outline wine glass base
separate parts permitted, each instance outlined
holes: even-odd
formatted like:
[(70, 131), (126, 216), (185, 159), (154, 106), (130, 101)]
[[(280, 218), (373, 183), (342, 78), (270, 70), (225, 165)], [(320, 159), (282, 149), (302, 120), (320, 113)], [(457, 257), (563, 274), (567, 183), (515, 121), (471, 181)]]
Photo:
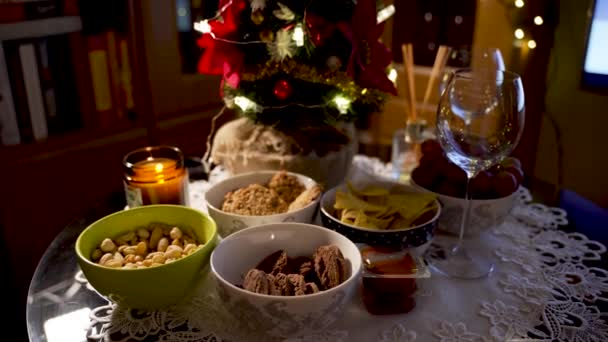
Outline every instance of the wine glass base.
[(494, 269), (494, 263), (483, 253), (480, 251), (459, 248), (455, 253), (449, 253), (446, 259), (434, 259), (430, 260), (430, 265), (432, 269), (440, 273), (453, 278), (468, 279), (477, 279), (487, 277)]

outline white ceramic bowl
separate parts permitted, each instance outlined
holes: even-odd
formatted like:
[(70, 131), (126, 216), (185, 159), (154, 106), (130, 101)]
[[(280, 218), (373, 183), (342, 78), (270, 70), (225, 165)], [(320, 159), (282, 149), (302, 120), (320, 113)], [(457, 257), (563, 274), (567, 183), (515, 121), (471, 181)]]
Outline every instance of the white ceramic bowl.
[[(270, 337), (291, 337), (317, 333), (339, 319), (355, 293), (360, 280), (361, 264), (361, 255), (356, 245), (344, 236), (325, 228), (313, 225), (296, 223), (280, 223), (249, 228), (230, 235), (217, 246), (211, 257), (211, 269), (218, 286), (218, 291), (228, 310), (240, 321), (244, 321), (256, 331), (266, 331)], [(241, 284), (245, 273), (270, 254), (281, 249), (285, 249), (290, 257), (311, 256), (318, 246), (333, 244), (338, 246), (351, 268), (349, 277), (343, 283), (331, 289), (310, 295), (284, 297), (258, 294), (239, 288), (234, 284)]]
[[(471, 200), (471, 211), (470, 224), (465, 229), (465, 236), (470, 237), (474, 237), (478, 236), (483, 232), (494, 226), (501, 224), (509, 214), (513, 207), (517, 191), (506, 197), (494, 199), (477, 199)], [(411, 178), (410, 182), (412, 186), (426, 192), (434, 193), (438, 198), (442, 205), (442, 209), (438, 224), (438, 229), (451, 234), (458, 235), (460, 230), (460, 226), (463, 213), (466, 208), (466, 200), (462, 198), (454, 197), (441, 194), (431, 191), (418, 185)]]
[[(235, 232), (248, 227), (273, 223), (286, 222), (290, 222), (311, 223), (317, 208), (321, 196), (303, 208), (290, 212), (272, 215), (258, 216), (251, 216), (229, 213), (221, 210), (226, 193), (242, 188), (254, 183), (263, 184), (267, 184), (270, 180), (278, 171), (257, 171), (254, 172), (237, 175), (224, 180), (212, 186), (205, 194), (205, 198), (207, 205), (209, 214), (216, 222), (220, 236), (224, 238)], [(313, 179), (306, 176), (289, 172), (287, 174), (297, 177), (300, 182), (308, 189), (318, 184)]]

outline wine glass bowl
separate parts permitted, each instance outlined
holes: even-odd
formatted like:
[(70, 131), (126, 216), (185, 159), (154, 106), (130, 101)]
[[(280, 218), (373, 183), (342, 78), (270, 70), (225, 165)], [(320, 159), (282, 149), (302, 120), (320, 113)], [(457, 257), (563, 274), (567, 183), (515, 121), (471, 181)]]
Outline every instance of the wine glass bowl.
[(460, 70), (453, 73), (440, 101), (437, 123), (437, 130), (439, 141), (449, 157), (454, 163), (473, 176), (480, 171), (500, 161), (511, 153), (518, 142), (523, 131), (524, 119), (524, 99), (523, 88), (519, 75), (506, 71), (496, 71), (494, 76), (483, 73), (477, 74), (470, 70)]
[(436, 124), (438, 140), (448, 159), (467, 173), (467, 204), (462, 219), (458, 243), (454, 246), (446, 259), (433, 261), (433, 268), (452, 277), (469, 278), (478, 278), (486, 275), (494, 269), (491, 261), (484, 257), (479, 249), (468, 250), (463, 243), (464, 231), (469, 223), (470, 212), (469, 181), (481, 171), (502, 160), (511, 153), (519, 141), (523, 130), (525, 111), (523, 86), (520, 78), (517, 74), (503, 70), (491, 70), (487, 68), (458, 70), (451, 75), (446, 87), (441, 96), (439, 104)]

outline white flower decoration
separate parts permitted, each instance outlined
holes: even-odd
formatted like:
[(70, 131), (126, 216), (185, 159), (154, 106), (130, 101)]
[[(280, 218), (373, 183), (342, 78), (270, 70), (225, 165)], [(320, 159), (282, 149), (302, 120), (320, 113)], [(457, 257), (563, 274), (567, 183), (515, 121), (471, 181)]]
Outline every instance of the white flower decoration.
[(291, 57), (295, 54), (296, 46), (294, 41), (293, 41), (291, 32), (288, 30), (282, 29), (284, 30), (279, 30), (276, 34), (275, 41), (268, 44), (269, 53), (273, 61), (282, 61), (286, 58)]
[(254, 11), (259, 10), (263, 10), (266, 6), (266, 0), (251, 0), (250, 6), (253, 12)]

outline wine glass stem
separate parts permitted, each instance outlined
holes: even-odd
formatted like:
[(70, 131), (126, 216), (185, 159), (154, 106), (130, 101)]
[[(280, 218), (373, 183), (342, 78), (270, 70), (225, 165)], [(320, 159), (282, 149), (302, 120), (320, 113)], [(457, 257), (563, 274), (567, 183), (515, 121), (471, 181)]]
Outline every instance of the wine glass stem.
[(471, 206), (471, 199), (469, 195), (470, 181), (471, 177), (467, 176), (465, 192), (465, 206), (461, 221), (459, 236), (458, 240), (456, 244), (452, 249), (452, 254), (458, 254), (464, 252), (462, 246), (463, 241), (464, 237), (465, 227), (469, 225)]

